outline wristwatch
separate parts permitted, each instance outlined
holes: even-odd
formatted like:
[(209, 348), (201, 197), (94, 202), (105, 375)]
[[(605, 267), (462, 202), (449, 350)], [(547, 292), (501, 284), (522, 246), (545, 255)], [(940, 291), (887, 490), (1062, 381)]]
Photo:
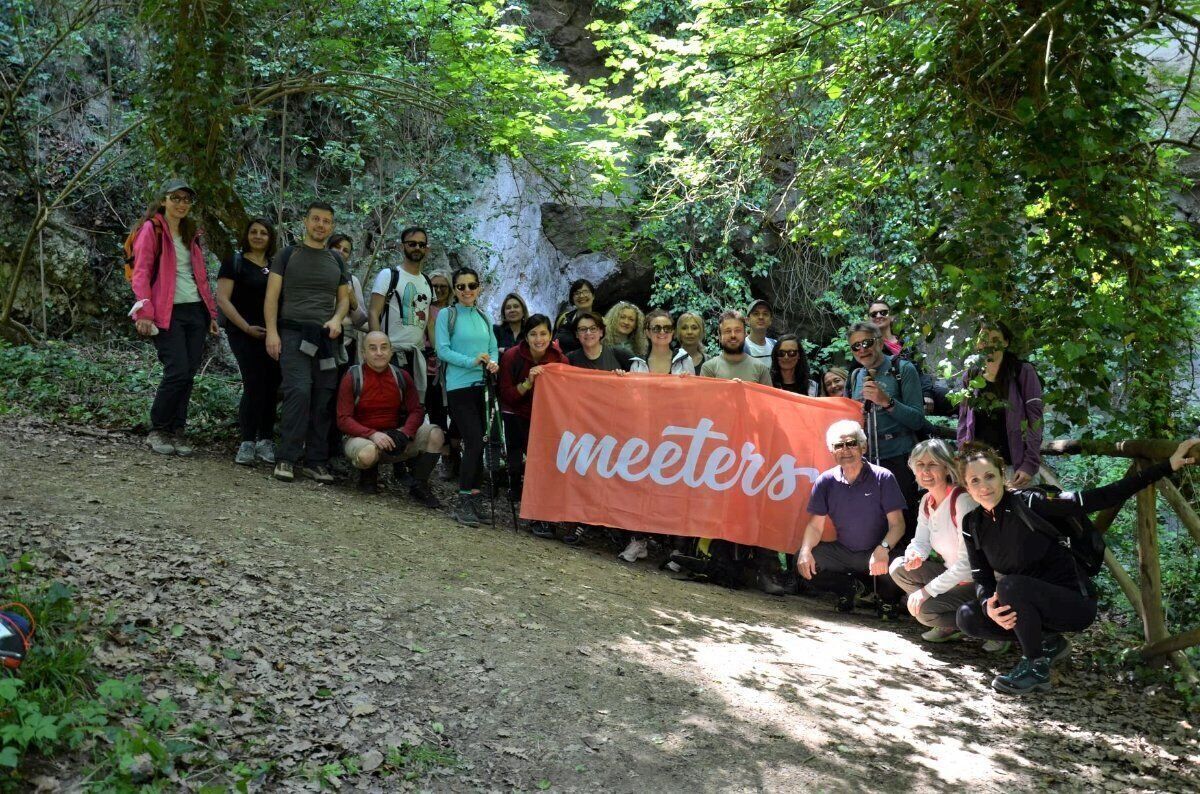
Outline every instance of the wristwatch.
[(878, 545), (883, 548), (887, 551), (890, 551), (892, 547), (886, 540), (882, 540)]

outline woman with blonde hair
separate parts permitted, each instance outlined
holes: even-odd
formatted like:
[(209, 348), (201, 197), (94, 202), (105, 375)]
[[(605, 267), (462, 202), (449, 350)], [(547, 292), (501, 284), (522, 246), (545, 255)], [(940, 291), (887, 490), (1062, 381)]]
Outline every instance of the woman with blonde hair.
[(642, 332), (645, 320), (643, 312), (635, 305), (627, 301), (619, 301), (603, 316), (609, 338), (606, 342), (614, 347), (622, 347), (635, 356), (644, 359), (647, 354), (648, 341)]
[(700, 375), (700, 370), (707, 356), (704, 344), (705, 326), (703, 321), (699, 315), (689, 311), (685, 311), (678, 316), (675, 325), (675, 336), (681, 350), (686, 351), (690, 358), (696, 375)]

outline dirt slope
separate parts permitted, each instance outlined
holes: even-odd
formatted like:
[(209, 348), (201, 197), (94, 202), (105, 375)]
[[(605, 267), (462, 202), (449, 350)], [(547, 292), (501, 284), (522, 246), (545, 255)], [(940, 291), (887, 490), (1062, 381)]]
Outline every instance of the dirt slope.
[[(0, 552), (40, 549), (48, 572), (72, 581), (89, 600), (115, 606), (124, 621), (102, 647), (100, 660), (116, 674), (142, 674), (155, 697), (179, 701), (184, 721), (209, 725), (207, 760), (272, 764), (261, 785), (267, 789), (316, 787), (320, 768), (340, 760), (326, 782), (349, 789), (622, 791), (1025, 790), (1042, 787), (1177, 790), (1200, 789), (1195, 729), (1164, 696), (1119, 686), (1079, 661), (1064, 667), (1050, 696), (1031, 703), (995, 695), (986, 681), (1016, 660), (987, 658), (968, 643), (933, 648), (920, 642), (915, 622), (884, 629), (870, 615), (838, 616), (828, 602), (730, 591), (673, 579), (648, 565), (619, 566), (606, 548), (574, 549), (503, 529), (465, 529), (394, 494), (365, 498), (347, 488), (273, 482), (265, 469), (236, 468), (225, 454), (163, 460), (121, 436), (88, 435), (10, 419), (0, 423)], [(388, 753), (395, 746), (416, 747), (404, 763)]]

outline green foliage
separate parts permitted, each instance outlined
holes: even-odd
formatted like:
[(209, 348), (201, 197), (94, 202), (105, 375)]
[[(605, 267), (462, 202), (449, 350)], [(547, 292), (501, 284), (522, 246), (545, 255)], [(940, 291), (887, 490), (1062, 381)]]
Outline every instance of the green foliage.
[[(665, 34), (631, 21), (658, 0), (625, 4), (629, 19), (598, 23), (616, 83), (629, 81), (644, 112), (645, 216), (668, 218), (694, 203), (723, 216), (723, 241), (757, 233), (787, 262), (786, 247), (816, 248), (831, 264), (826, 293), (811, 304), (849, 320), (871, 294), (886, 294), (908, 314), (918, 337), (948, 332), (954, 348), (946, 366), (958, 369), (974, 334), (972, 318), (980, 314), (1015, 321), (1024, 347), (1040, 366), (1055, 419), (1085, 433), (1173, 434), (1183, 395), (1165, 387), (1197, 322), (1185, 299), (1200, 277), (1193, 234), (1175, 215), (1170, 194), (1178, 185), (1178, 151), (1163, 143), (1179, 103), (1195, 102), (1194, 87), (1177, 77), (1162, 90), (1149, 82), (1148, 44), (1173, 35), (1160, 16), (1147, 17), (1143, 3), (1078, 0), (999, 6), (975, 0), (868, 5), (822, 0), (800, 3), (699, 1), (692, 17)], [(739, 260), (725, 258), (722, 271), (735, 279), (766, 245)], [(765, 200), (758, 186), (764, 175), (774, 187)], [(659, 257), (668, 268), (678, 254)]]
[[(148, 409), (161, 377), (161, 369), (156, 362), (152, 348), (144, 345), (132, 349), (102, 348), (78, 348), (59, 341), (37, 346), (9, 346), (0, 344), (0, 414), (18, 411), (38, 414), (48, 419), (120, 429), (145, 429), (148, 419)], [(240, 398), (240, 380), (236, 375), (207, 371), (197, 376), (189, 408), (189, 436), (202, 441), (232, 438), (236, 429), (237, 404)]]
[(159, 790), (182, 753), (194, 748), (192, 744), (164, 738), (175, 726), (176, 705), (168, 699), (154, 704), (146, 699), (137, 678), (107, 679), (93, 662), (89, 612), (78, 604), (73, 590), (59, 582), (42, 578), (36, 572), (37, 560), (26, 556), (11, 562), (0, 556), (0, 602), (19, 601), (30, 607), (37, 623), (33, 646), (20, 668), (19, 677), (0, 678), (0, 769), (0, 791), (28, 791), (27, 769), (36, 768), (36, 760), (65, 752), (83, 754), (88, 760), (89, 776), (98, 789), (119, 791), (147, 787)]

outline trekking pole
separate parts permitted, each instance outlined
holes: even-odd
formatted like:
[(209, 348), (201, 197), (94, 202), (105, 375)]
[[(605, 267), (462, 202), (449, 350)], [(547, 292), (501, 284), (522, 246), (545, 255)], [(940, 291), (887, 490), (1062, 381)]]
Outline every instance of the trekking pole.
[[(491, 482), (491, 525), (495, 529), (495, 504), (497, 496), (497, 475), (502, 464), (512, 477), (507, 454), (506, 442), (496, 383), (495, 375), (485, 371), (485, 389), (486, 441), (487, 464)], [(510, 486), (509, 503), (513, 519), (514, 531), (518, 528), (515, 507), (512, 500)]]
[[(877, 407), (873, 401), (864, 400), (864, 412), (868, 441), (868, 450), (867, 459), (879, 466)], [(868, 368), (866, 380), (874, 383), (875, 368)]]

